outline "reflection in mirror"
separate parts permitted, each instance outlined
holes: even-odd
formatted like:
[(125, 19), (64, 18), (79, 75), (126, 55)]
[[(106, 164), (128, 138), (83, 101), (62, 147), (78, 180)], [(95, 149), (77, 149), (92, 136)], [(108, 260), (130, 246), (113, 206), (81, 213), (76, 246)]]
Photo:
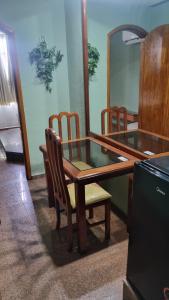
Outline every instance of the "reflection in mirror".
[[(140, 71), (139, 63), (140, 64), (141, 49), (139, 44), (131, 45), (124, 45), (122, 42), (122, 31), (126, 30), (126, 28), (121, 29), (121, 32), (116, 32), (111, 41), (111, 48), (112, 50), (109, 57), (112, 62), (112, 68), (109, 75), (107, 72), (107, 61), (108, 57), (107, 46), (107, 34), (125, 24), (133, 24), (142, 28), (149, 32), (161, 25), (169, 23), (169, 17), (168, 13), (169, 9), (169, 1), (155, 0), (87, 0), (87, 14), (88, 40), (92, 45), (98, 49), (100, 55), (99, 62), (96, 73), (89, 82), (89, 99), (90, 121), (90, 130), (96, 133), (101, 133), (101, 111), (105, 109), (109, 106), (122, 105), (127, 106), (128, 109), (132, 111), (138, 111), (138, 94), (139, 84), (138, 80)], [(119, 178), (115, 178), (113, 180), (107, 180), (103, 186), (113, 195), (113, 204), (126, 214), (127, 210), (127, 206), (128, 178), (126, 176)], [(109, 86), (110, 90), (107, 89), (108, 80), (108, 76), (112, 79)], [(120, 57), (120, 53), (124, 53), (124, 57)], [(141, 70), (142, 75), (145, 70)]]
[[(126, 1), (122, 0), (118, 1), (112, 0), (87, 0), (87, 15), (88, 37), (88, 42), (94, 47), (96, 47), (100, 55), (97, 69), (95, 74), (89, 81), (89, 93), (90, 115), (90, 129), (97, 133), (101, 133), (101, 111), (111, 105), (110, 100), (108, 106), (108, 72), (107, 68), (108, 52), (107, 45), (108, 47), (108, 34), (113, 30), (125, 24), (134, 24), (142, 28), (147, 27), (146, 17), (146, 10), (147, 8), (146, 1), (134, 0)], [(116, 75), (112, 73), (111, 76), (116, 76), (119, 75), (119, 81), (117, 87), (116, 85), (118, 78), (116, 77), (114, 82), (111, 86), (111, 102), (115, 105), (121, 106), (122, 105), (128, 106), (129, 110), (138, 112), (138, 89), (139, 81), (138, 83), (139, 71), (139, 52), (140, 44), (136, 45), (125, 46), (120, 40), (122, 35), (122, 28), (121, 33), (116, 32), (116, 35), (112, 35), (112, 42), (111, 49), (115, 43), (115, 48), (112, 53), (117, 59), (114, 66), (116, 69), (121, 61), (121, 68), (124, 61), (125, 65), (123, 69), (123, 74), (121, 73), (122, 78), (120, 80), (120, 73), (117, 69)], [(127, 68), (131, 73), (132, 78), (133, 77), (136, 84), (134, 92), (131, 88), (132, 84), (129, 76), (125, 76), (126, 83), (124, 80), (124, 75), (127, 74)], [(122, 90), (117, 93), (118, 86), (120, 86), (124, 83)], [(120, 58), (116, 56), (121, 52), (122, 56), (124, 52), (125, 57)], [(114, 89), (115, 94), (113, 97), (113, 90)], [(133, 66), (128, 65), (132, 62)], [(127, 91), (128, 95), (124, 95)], [(131, 94), (128, 94), (130, 90)], [(118, 102), (120, 98), (120, 104)], [(113, 66), (112, 71), (113, 73)]]
[[(87, 16), (88, 36), (88, 40), (94, 48), (95, 46), (100, 53), (99, 63), (95, 74), (89, 82), (90, 126), (91, 131), (98, 133), (101, 133), (101, 123), (100, 116), (103, 109), (107, 108), (107, 55), (107, 34), (118, 27), (127, 24), (133, 24), (142, 28), (149, 32), (160, 25), (169, 23), (168, 10), (169, 12), (169, 1), (153, 0), (87, 0)], [(142, 53), (139, 53), (139, 44), (123, 47), (126, 51), (130, 48), (129, 58), (132, 62), (132, 66), (127, 65), (129, 72), (125, 82), (118, 82), (118, 86), (122, 89), (117, 96), (117, 100), (113, 95), (113, 87), (112, 85), (111, 95), (113, 103), (117, 102), (119, 98), (122, 104), (128, 105), (129, 110), (137, 111), (138, 107), (138, 86), (139, 84), (137, 80), (139, 76), (138, 65), (139, 67), (138, 56)], [(134, 84), (130, 80), (130, 76), (134, 77), (135, 72)], [(128, 92), (122, 100), (122, 97), (126, 91)], [(117, 32), (117, 36), (121, 35)], [(128, 94), (130, 90), (131, 95)]]
[[(139, 83), (140, 61), (140, 40), (138, 36), (134, 34), (129, 31), (120, 31), (110, 36), (110, 107), (117, 106), (121, 106), (125, 107), (130, 114), (131, 118), (134, 115), (138, 114), (139, 96)], [(133, 122), (129, 125), (130, 121), (128, 119), (128, 127), (131, 128), (137, 127), (137, 122)]]

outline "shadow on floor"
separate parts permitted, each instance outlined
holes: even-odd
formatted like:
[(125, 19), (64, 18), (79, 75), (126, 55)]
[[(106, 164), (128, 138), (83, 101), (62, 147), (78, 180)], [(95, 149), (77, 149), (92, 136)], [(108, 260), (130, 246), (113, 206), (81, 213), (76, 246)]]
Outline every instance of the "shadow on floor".
[[(62, 266), (77, 260), (85, 256), (90, 255), (121, 242), (127, 239), (128, 237), (126, 230), (126, 225), (116, 216), (112, 212), (111, 217), (111, 237), (110, 242), (104, 241), (104, 224), (93, 228), (88, 230), (88, 236), (89, 248), (86, 254), (82, 255), (78, 253), (77, 236), (77, 231), (75, 227), (73, 240), (74, 242), (73, 251), (68, 253), (67, 248), (67, 227), (66, 229), (67, 220), (66, 216), (64, 212), (62, 213), (61, 222), (61, 228), (58, 232), (55, 228), (56, 221), (55, 208), (48, 208), (47, 192), (44, 186), (44, 178), (40, 178), (35, 180), (31, 184), (30, 188), (39, 228), (40, 234), (48, 252), (53, 260), (56, 266)], [(94, 208), (94, 217), (95, 221), (103, 219), (104, 213), (104, 207)], [(73, 218), (75, 224), (75, 215), (74, 213)]]
[[(31, 198), (28, 188), (23, 166), (8, 164), (5, 161), (1, 163), (0, 182), (0, 217), (1, 221), (0, 230), (0, 292), (3, 299), (47, 300), (88, 299), (103, 299), (122, 300), (122, 281), (126, 273), (127, 247), (128, 242), (125, 224), (116, 216), (112, 212), (111, 221), (111, 240), (108, 246), (103, 243), (104, 233), (104, 226), (98, 226), (88, 232), (90, 249), (86, 256), (81, 256), (77, 250), (77, 245), (76, 232), (74, 232), (74, 248), (72, 253), (67, 252), (66, 233), (66, 217), (63, 213), (61, 233), (57, 234), (55, 230), (55, 210), (52, 208), (48, 209), (47, 195), (44, 178), (30, 181)], [(102, 214), (102, 210), (96, 210), (95, 217), (98, 218)]]

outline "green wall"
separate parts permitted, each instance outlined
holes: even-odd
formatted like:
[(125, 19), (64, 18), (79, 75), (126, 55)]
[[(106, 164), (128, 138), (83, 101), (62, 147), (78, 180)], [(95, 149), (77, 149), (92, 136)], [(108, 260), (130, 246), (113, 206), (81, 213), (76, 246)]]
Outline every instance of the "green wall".
[(111, 64), (110, 85), (111, 90), (110, 93), (110, 100), (111, 106), (117, 105), (118, 106), (125, 106), (129, 110), (137, 112), (138, 111), (139, 97), (139, 84), (140, 62), (140, 44), (126, 45), (122, 40), (122, 32), (119, 32), (112, 36), (110, 50), (111, 48), (111, 56), (110, 60)]
[[(39, 145), (45, 143), (44, 131), (48, 124), (48, 119), (49, 115), (63, 111), (68, 111), (75, 110), (79, 112), (82, 120), (82, 130), (84, 133), (84, 119), (83, 108), (84, 104), (83, 89), (83, 67), (82, 56), (81, 33), (81, 12), (80, 1), (72, 1), (54, 0), (45, 1), (41, 0), (31, 1), (22, 3), (18, 0), (9, 4), (4, 1), (1, 6), (0, 16), (0, 20), (12, 27), (15, 31), (16, 35), (16, 40), (17, 52), (20, 70), (23, 93), (25, 111), (31, 163), (32, 175), (43, 173), (44, 169), (42, 155), (39, 150)], [(60, 49), (64, 56), (54, 75), (54, 81), (52, 85), (52, 94), (47, 93), (44, 88), (35, 78), (35, 73), (33, 67), (29, 65), (28, 54), (37, 44), (42, 36), (45, 36), (48, 43), (49, 47), (56, 46), (56, 49)], [(69, 19), (65, 20), (65, 8), (67, 8), (66, 12)]]
[(169, 2), (165, 3), (164, 3), (158, 6), (153, 7), (149, 8), (149, 24), (150, 30), (152, 30), (157, 27), (161, 25), (168, 24), (169, 24)]
[(85, 135), (85, 120), (84, 96), (83, 65), (83, 60), (82, 37), (82, 30), (81, 23), (82, 25), (81, 14), (81, 1), (77, 0), (69, 1), (71, 0), (65, 0), (65, 8), (66, 30), (67, 43), (68, 65), (69, 88), (70, 94), (70, 110), (78, 112), (80, 117), (80, 124), (81, 136)]
[[(27, 128), (31, 162), (32, 174), (37, 174), (43, 171), (43, 162), (41, 153), (39, 153), (39, 145), (45, 143), (44, 132), (45, 129), (48, 125), (48, 118), (52, 113), (64, 110), (70, 110), (67, 62), (66, 43), (64, 15), (64, 9), (62, 1), (57, 1), (55, 5), (52, 0), (52, 7), (47, 11), (40, 13), (39, 11), (38, 15), (32, 16), (25, 19), (21, 19), (15, 23), (16, 38), (21, 75), (25, 108)], [(50, 94), (46, 92), (44, 86), (40, 85), (36, 80), (34, 70), (29, 64), (28, 57), (28, 53), (37, 43), (42, 35), (44, 35), (48, 42), (49, 46), (54, 46), (55, 44), (58, 50), (59, 48), (64, 55), (63, 60), (56, 71), (54, 77), (54, 81), (52, 85), (52, 93)]]

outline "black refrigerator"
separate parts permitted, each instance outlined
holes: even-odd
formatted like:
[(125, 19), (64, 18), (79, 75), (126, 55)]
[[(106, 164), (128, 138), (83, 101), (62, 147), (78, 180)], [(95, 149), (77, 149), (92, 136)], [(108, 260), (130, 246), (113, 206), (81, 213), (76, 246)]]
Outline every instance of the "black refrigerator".
[(127, 267), (127, 280), (140, 299), (149, 300), (162, 300), (169, 299), (167, 295), (168, 291), (166, 288), (169, 287), (169, 156), (151, 159), (136, 164), (134, 170), (134, 175), (133, 198), (131, 209), (131, 218), (129, 232), (128, 260)]

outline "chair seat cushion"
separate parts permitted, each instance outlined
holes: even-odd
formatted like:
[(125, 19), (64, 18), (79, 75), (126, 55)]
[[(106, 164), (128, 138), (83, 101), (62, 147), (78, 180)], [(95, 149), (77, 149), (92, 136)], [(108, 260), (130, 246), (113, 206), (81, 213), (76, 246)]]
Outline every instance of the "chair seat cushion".
[[(85, 186), (85, 202), (86, 206), (92, 204), (111, 198), (111, 195), (106, 191), (99, 185), (97, 183), (93, 183)], [(69, 193), (71, 205), (73, 209), (76, 208), (75, 195), (75, 190), (73, 182), (72, 184), (67, 185)]]
[(76, 161), (71, 163), (73, 164), (73, 165), (81, 171), (93, 168), (88, 164), (82, 161)]

